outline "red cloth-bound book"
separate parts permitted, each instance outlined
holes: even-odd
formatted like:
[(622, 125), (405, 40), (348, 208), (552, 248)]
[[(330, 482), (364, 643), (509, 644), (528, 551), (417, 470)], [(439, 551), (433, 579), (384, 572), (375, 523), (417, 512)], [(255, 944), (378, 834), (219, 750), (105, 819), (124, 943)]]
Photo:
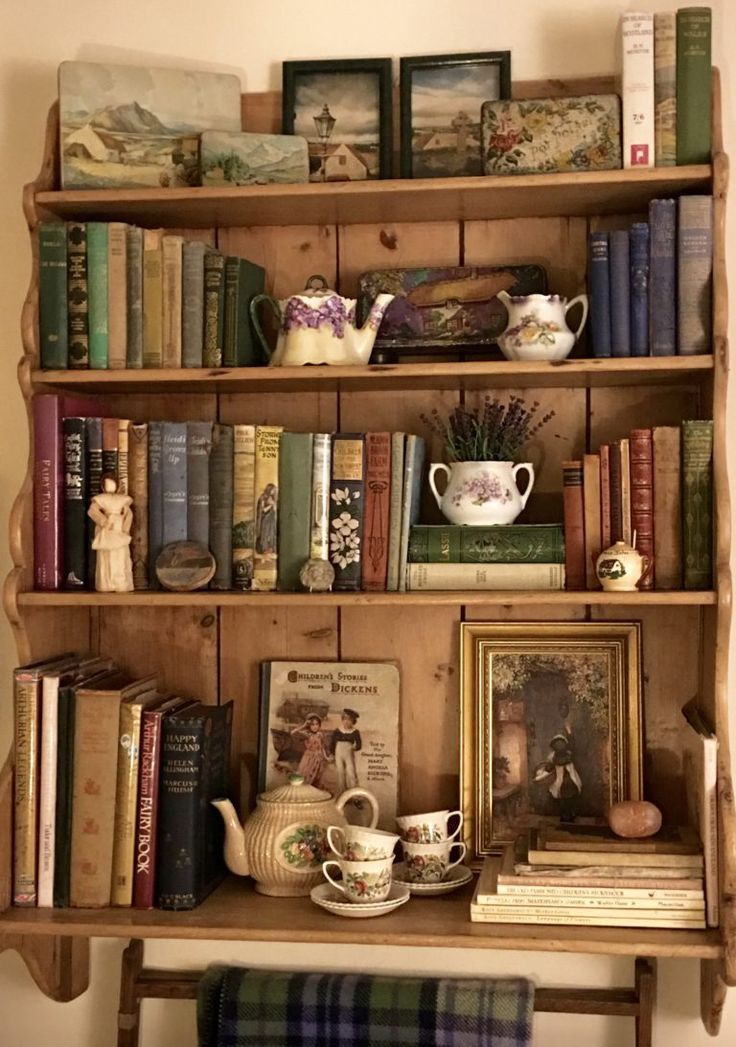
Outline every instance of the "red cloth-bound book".
[(563, 461), (563, 494), (566, 588), (572, 590), (586, 590), (586, 584), (583, 481), (583, 466), (581, 460)]
[(632, 536), (636, 533), (636, 547), (641, 554), (649, 557), (651, 567), (638, 584), (640, 591), (654, 588), (655, 580), (654, 547), (653, 469), (653, 449), (651, 429), (635, 429), (630, 432), (629, 440), (630, 452), (631, 522)]
[(362, 574), (362, 589), (372, 591), (385, 591), (387, 581), (391, 468), (391, 434), (387, 432), (366, 434), (366, 461), (364, 527), (364, 552)]

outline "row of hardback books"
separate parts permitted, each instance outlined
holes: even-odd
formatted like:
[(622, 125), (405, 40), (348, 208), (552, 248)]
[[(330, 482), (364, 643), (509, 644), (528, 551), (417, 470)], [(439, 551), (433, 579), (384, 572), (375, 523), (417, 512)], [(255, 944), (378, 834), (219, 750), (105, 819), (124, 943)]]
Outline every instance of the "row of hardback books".
[(593, 353), (597, 357), (638, 357), (706, 354), (712, 352), (712, 295), (713, 201), (711, 196), (695, 195), (671, 199), (658, 199), (650, 201), (648, 222), (636, 222), (628, 229), (590, 232), (589, 237), (588, 285), (589, 289)]
[(709, 589), (712, 585), (713, 536), (712, 481), (713, 426), (710, 420), (686, 420), (679, 426), (661, 426), (650, 429), (632, 429), (628, 436), (602, 445), (598, 452), (584, 455), (582, 459), (563, 462), (563, 489), (567, 589), (597, 589), (595, 561), (599, 553), (619, 540), (635, 545), (639, 552), (649, 557), (652, 566), (639, 583), (639, 589)]
[(13, 901), (18, 906), (98, 908), (112, 905), (142, 908), (191, 909), (224, 878), (222, 820), (209, 801), (228, 792), (232, 704), (212, 705), (159, 692), (156, 675), (135, 679), (117, 669), (110, 658), (80, 658), (71, 654), (14, 670), (15, 757), (14, 800)]
[(39, 232), (39, 338), (42, 369), (95, 369), (251, 366), (264, 362), (256, 349), (249, 309), (252, 297), (264, 290), (264, 269), (243, 258), (224, 255), (202, 240), (190, 241), (161, 229), (144, 229), (119, 222), (40, 223)]

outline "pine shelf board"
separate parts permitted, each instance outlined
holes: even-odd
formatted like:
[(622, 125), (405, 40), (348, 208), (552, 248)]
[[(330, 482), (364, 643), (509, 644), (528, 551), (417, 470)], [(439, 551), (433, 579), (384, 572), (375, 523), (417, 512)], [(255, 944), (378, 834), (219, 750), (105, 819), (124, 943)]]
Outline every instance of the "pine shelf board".
[(327, 914), (306, 898), (270, 898), (257, 894), (249, 883), (230, 877), (195, 910), (177, 913), (158, 910), (108, 909), (94, 910), (64, 909), (8, 909), (0, 917), (0, 934), (45, 934), (105, 937), (288, 942), (518, 950), (717, 959), (721, 954), (721, 939), (718, 930), (689, 930), (474, 924), (469, 921), (469, 905), (472, 894), (471, 885), (448, 897), (413, 899), (390, 915), (356, 921)]
[(32, 383), (39, 391), (64, 389), (98, 393), (149, 391), (153, 384), (163, 392), (219, 391), (224, 392), (251, 391), (267, 392), (312, 391), (326, 392), (417, 389), (466, 389), (492, 387), (513, 387), (525, 384), (536, 387), (590, 387), (671, 384), (695, 380), (714, 371), (713, 355), (688, 357), (601, 358), (573, 359), (556, 362), (515, 362), (492, 360), (424, 362), (334, 367), (283, 367), (93, 370), (38, 370), (33, 372)]
[(712, 173), (710, 164), (679, 167), (509, 176), (485, 176), (439, 179), (395, 179), (314, 184), (174, 189), (49, 190), (36, 193), (35, 202), (39, 218), (123, 220), (146, 226), (180, 227), (320, 225), (343, 225), (359, 223), (486, 220), (506, 218), (624, 214), (645, 210), (651, 198), (691, 191), (709, 192)]

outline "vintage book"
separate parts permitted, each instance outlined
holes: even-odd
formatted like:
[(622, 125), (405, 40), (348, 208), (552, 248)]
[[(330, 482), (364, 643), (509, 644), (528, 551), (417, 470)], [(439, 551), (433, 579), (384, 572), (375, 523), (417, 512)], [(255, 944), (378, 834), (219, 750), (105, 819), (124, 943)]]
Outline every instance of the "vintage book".
[(221, 367), (223, 363), (223, 356), (225, 300), (225, 276), (224, 271), (225, 259), (222, 254), (214, 250), (206, 250), (204, 258), (204, 328), (203, 367)]
[(108, 365), (109, 342), (108, 311), (108, 222), (87, 222), (87, 260), (89, 344), (89, 367), (95, 369), (106, 369)]
[(281, 436), (279, 462), (278, 554), (278, 589), (285, 591), (295, 591), (303, 589), (298, 574), (310, 555), (311, 504), (312, 500), (312, 433), (283, 432)]
[(618, 457), (620, 482), (620, 507), (621, 517), (620, 538), (630, 545), (632, 540), (631, 515), (631, 492), (630, 469), (630, 442), (628, 437), (616, 441), (614, 445)]
[(600, 466), (600, 489), (601, 549), (607, 549), (612, 541), (611, 535), (610, 476), (610, 444), (602, 444), (599, 450)]
[(118, 473), (118, 449), (119, 427), (117, 418), (103, 418), (102, 423), (102, 468), (103, 474), (110, 474), (117, 479)]
[(329, 560), (329, 519), (332, 436), (328, 433), (314, 433), (313, 438), (311, 495), (310, 528), (310, 558)]
[(395, 591), (399, 589), (401, 535), (404, 475), (404, 465), (406, 434), (394, 431), (391, 435), (391, 477), (389, 519), (389, 547), (387, 571), (387, 591)]
[(73, 369), (84, 369), (89, 367), (89, 335), (87, 253), (87, 228), (85, 223), (69, 222), (67, 226), (67, 303), (68, 325), (68, 347), (69, 367)]
[(630, 331), (630, 251), (628, 230), (616, 230), (609, 233), (610, 253), (611, 333), (612, 357), (627, 357), (631, 356)]
[(87, 583), (87, 512), (90, 496), (87, 474), (86, 433), (86, 419), (81, 417), (65, 417), (62, 424), (64, 464), (63, 549), (63, 587), (69, 589), (84, 589)]
[(224, 314), (223, 351), (222, 365), (228, 367), (238, 367), (253, 366), (264, 362), (255, 342), (250, 313), (250, 303), (254, 296), (263, 292), (265, 284), (265, 269), (245, 259), (236, 257), (227, 257), (225, 263), (225, 291)]
[(679, 426), (660, 426), (652, 429), (653, 455), (654, 518), (654, 553), (656, 568), (657, 589), (681, 589), (683, 576), (682, 551), (682, 485), (681, 462), (681, 431)]
[(666, 356), (675, 355), (677, 351), (676, 316), (677, 305), (676, 282), (676, 200), (651, 200), (649, 207), (650, 244), (649, 298), (650, 352), (652, 356)]
[(255, 438), (255, 467), (254, 492), (255, 514), (253, 576), (251, 586), (254, 591), (271, 591), (276, 590), (278, 571), (279, 449), (283, 427), (279, 426), (257, 426)]
[(40, 731), (38, 789), (37, 892), (37, 907), (52, 907), (54, 903), (54, 873), (56, 830), (56, 800), (57, 766), (59, 742), (59, 696), (60, 682), (65, 679), (61, 672), (45, 674), (41, 682), (42, 688), (40, 707)]
[(677, 108), (676, 75), (676, 12), (655, 12), (654, 19), (654, 89), (655, 163), (656, 167), (673, 166), (677, 163)]
[(191, 909), (200, 903), (225, 876), (223, 854), (224, 833), (221, 816), (210, 801), (227, 793), (229, 777), (229, 761), (233, 703), (212, 706), (197, 704), (169, 714), (163, 722), (159, 800), (157, 903), (160, 908), (179, 910)]
[[(605, 822), (587, 819), (575, 823), (541, 826), (537, 831), (537, 849), (544, 851), (563, 852), (574, 851), (596, 856), (595, 861), (605, 861), (599, 855), (616, 854), (659, 855), (684, 855), (698, 857), (703, 853), (696, 831), (688, 826), (666, 826), (650, 837), (635, 839), (618, 837)], [(650, 863), (656, 865), (657, 858)]]
[(386, 591), (387, 581), (390, 514), (391, 454), (391, 432), (367, 433), (365, 439), (366, 470), (365, 481), (364, 552), (362, 567), (362, 589), (370, 591)]
[(186, 536), (189, 540), (199, 542), (209, 549), (210, 543), (209, 529), (210, 467), (210, 457), (212, 446), (212, 422), (198, 422), (186, 422), (187, 513)]
[(649, 590), (655, 588), (656, 582), (654, 503), (653, 485), (654, 481), (653, 468), (653, 442), (651, 429), (633, 429), (629, 435), (630, 457), (631, 518), (632, 539), (636, 535), (635, 545), (641, 554), (649, 557), (650, 567), (644, 574), (637, 585), (640, 590)]
[(562, 524), (518, 524), (487, 526), (462, 526), (449, 524), (441, 525), (415, 525), (410, 528), (409, 562), (450, 563), (565, 563), (565, 546)]
[(128, 224), (126, 228), (127, 296), (127, 341), (126, 364), (127, 368), (141, 368), (143, 364), (143, 229)]
[(163, 535), (163, 422), (151, 421), (148, 426), (148, 555), (149, 589), (159, 589), (159, 584), (155, 569), (156, 560), (164, 544)]
[(72, 907), (91, 908), (108, 906), (110, 902), (113, 854), (120, 709), (122, 703), (155, 689), (155, 675), (134, 681), (122, 674), (117, 674), (99, 684), (80, 687), (76, 691), (74, 749), (74, 772), (71, 858), (70, 903)]
[(649, 227), (647, 222), (637, 222), (632, 225), (629, 236), (630, 250), (630, 333), (631, 357), (649, 356)]
[(704, 869), (707, 926), (717, 927), (719, 923), (719, 893), (717, 767), (718, 742), (715, 734), (693, 701), (688, 703), (682, 710), (687, 724), (683, 738), (683, 776), (688, 785), (686, 792), (689, 818), (693, 826), (697, 826), (704, 857)]
[(602, 550), (601, 541), (601, 505), (600, 482), (600, 457), (596, 454), (585, 454), (583, 460), (583, 484), (585, 556), (586, 588), (590, 590), (597, 588), (598, 583), (595, 571), (595, 565), (596, 559)]
[(251, 590), (253, 580), (255, 532), (256, 524), (255, 473), (256, 429), (255, 425), (237, 424), (232, 427), (232, 474), (230, 487), (231, 503), (231, 540), (230, 544), (232, 565), (231, 587), (241, 590)]
[(117, 450), (118, 455), (117, 462), (117, 472), (118, 490), (120, 493), (127, 494), (129, 489), (129, 432), (131, 424), (130, 419), (118, 419)]
[(201, 241), (184, 241), (182, 251), (182, 316), (181, 325), (182, 347), (182, 358), (181, 365), (186, 368), (202, 366), (202, 360), (204, 329), (204, 266), (205, 244)]
[(407, 434), (405, 439), (401, 516), (401, 526), (399, 544), (398, 587), (400, 592), (408, 588), (407, 572), (409, 535), (411, 527), (418, 523), (424, 463), (426, 452), (426, 443), (424, 439), (413, 434)]
[(515, 924), (522, 922), (527, 924), (557, 926), (562, 925), (581, 927), (613, 927), (692, 930), (705, 928), (705, 922), (700, 918), (692, 920), (686, 918), (687, 914), (677, 913), (660, 918), (655, 916), (635, 916), (631, 913), (625, 912), (618, 919), (611, 916), (587, 915), (565, 916), (544, 914), (531, 914), (526, 912), (480, 913), (471, 909), (471, 921), (476, 923)]
[(67, 227), (61, 222), (41, 222), (38, 231), (39, 269), (39, 307), (40, 367), (47, 369), (65, 369), (69, 366), (68, 353), (67, 260)]
[(571, 460), (562, 462), (563, 476), (564, 549), (565, 553), (566, 587), (572, 590), (585, 590), (587, 586), (586, 575), (583, 476), (583, 464), (581, 460)]
[(712, 484), (713, 422), (709, 420), (687, 420), (682, 422), (682, 487), (684, 584), (685, 590), (710, 589), (713, 583), (712, 576), (713, 523)]
[(162, 280), (162, 366), (166, 368), (180, 368), (182, 364), (182, 252), (183, 240), (181, 236), (167, 234), (162, 237), (161, 248)]
[(172, 542), (187, 539), (187, 422), (162, 422), (162, 432), (161, 472), (162, 478), (162, 547)]
[(111, 222), (108, 226), (108, 365), (109, 369), (124, 369), (127, 365), (127, 229), (126, 223)]
[(332, 461), (330, 503), (330, 560), (335, 570), (334, 590), (357, 590), (361, 589), (362, 563), (364, 554), (365, 450), (364, 435), (355, 433), (336, 433), (332, 440)]
[(622, 16), (622, 43), (623, 47), (622, 100), (623, 168), (653, 167), (655, 163), (654, 71), (654, 22), (652, 14), (626, 12)]
[(703, 861), (702, 852), (685, 854), (663, 853), (648, 851), (633, 852), (635, 851), (557, 850), (530, 846), (528, 852), (528, 861), (531, 866), (541, 866), (545, 868), (576, 866), (582, 868), (593, 868), (596, 863), (613, 868), (624, 868), (632, 873), (640, 868), (657, 869), (670, 869), (694, 871), (701, 876), (703, 871)]
[(134, 871), (136, 819), (138, 807), (138, 781), (139, 777), (142, 712), (160, 699), (155, 689), (129, 700), (123, 701), (120, 707), (114, 830), (111, 887), (111, 905), (127, 907), (132, 905)]
[(709, 354), (712, 350), (712, 267), (713, 245), (713, 197), (705, 195), (682, 196), (678, 202), (678, 239), (677, 243), (678, 289), (677, 311), (678, 355)]
[(162, 249), (163, 229), (143, 229), (143, 345), (142, 366), (148, 368), (161, 368), (163, 360), (163, 262)]
[(609, 445), (609, 471), (610, 493), (610, 538), (612, 543), (622, 539), (623, 527), (621, 505), (621, 460), (620, 449), (615, 441)]
[(677, 165), (708, 164), (711, 158), (711, 9), (707, 7), (679, 8), (676, 18), (677, 46), (676, 68), (677, 90)]
[(463, 563), (459, 564), (437, 563), (410, 563), (406, 570), (406, 587), (409, 591), (432, 590), (560, 590), (565, 588), (565, 569), (563, 564), (555, 563), (546, 564), (538, 563)]
[(128, 492), (133, 500), (133, 523), (131, 531), (131, 554), (134, 586), (136, 590), (146, 590), (149, 586), (148, 539), (148, 423), (132, 424), (129, 429), (129, 475)]
[(610, 249), (609, 232), (591, 232), (589, 236), (588, 267), (588, 286), (590, 303), (593, 356), (606, 358), (612, 356), (610, 269)]
[(233, 426), (214, 423), (212, 433), (212, 449), (210, 457), (210, 550), (215, 558), (216, 566), (215, 574), (211, 582), (211, 588), (218, 590), (229, 590), (232, 586), (233, 485)]
[[(102, 419), (97, 417), (87, 417), (85, 425), (87, 472), (87, 483), (90, 496), (101, 490), (102, 464)], [(95, 589), (96, 569), (96, 552), (92, 547), (95, 531), (95, 524), (88, 515), (85, 521), (86, 533), (87, 588)]]

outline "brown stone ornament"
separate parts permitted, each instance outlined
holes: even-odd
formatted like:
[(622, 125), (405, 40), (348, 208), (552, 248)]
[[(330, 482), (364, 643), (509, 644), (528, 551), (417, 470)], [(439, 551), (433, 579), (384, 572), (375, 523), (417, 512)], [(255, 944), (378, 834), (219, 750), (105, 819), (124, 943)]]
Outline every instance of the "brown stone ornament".
[(650, 837), (658, 832), (662, 824), (662, 815), (658, 807), (647, 801), (622, 801), (611, 806), (608, 815), (609, 828), (618, 836), (629, 839), (636, 839)]
[(188, 540), (183, 540), (167, 544), (158, 555), (156, 562), (156, 575), (163, 588), (177, 592), (195, 591), (206, 586), (214, 575), (216, 567), (215, 558), (207, 547), (201, 543)]

